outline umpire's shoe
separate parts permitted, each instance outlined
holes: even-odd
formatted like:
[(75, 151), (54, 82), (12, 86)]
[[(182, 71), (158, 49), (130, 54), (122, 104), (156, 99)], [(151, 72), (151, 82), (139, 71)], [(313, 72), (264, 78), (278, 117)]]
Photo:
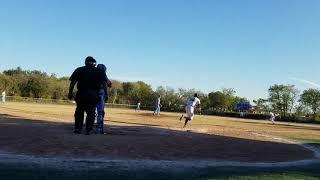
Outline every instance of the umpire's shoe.
[(74, 132), (76, 134), (81, 134), (82, 133), (80, 129), (75, 129)]

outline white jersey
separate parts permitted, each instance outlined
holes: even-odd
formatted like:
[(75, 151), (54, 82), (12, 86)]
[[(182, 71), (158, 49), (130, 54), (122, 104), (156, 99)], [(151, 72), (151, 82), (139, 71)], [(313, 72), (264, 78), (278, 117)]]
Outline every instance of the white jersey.
[(161, 98), (159, 96), (156, 101), (156, 106), (160, 106), (161, 102)]
[(4, 90), (2, 93), (2, 104), (4, 104), (6, 100), (6, 92)]
[(270, 116), (271, 118), (275, 118), (275, 117), (274, 113), (270, 112)]
[(270, 112), (270, 120), (273, 121), (275, 120), (276, 116), (274, 113)]
[(198, 105), (200, 105), (200, 103), (201, 103), (199, 98), (195, 97), (190, 99), (189, 99), (187, 103), (187, 107), (194, 107)]

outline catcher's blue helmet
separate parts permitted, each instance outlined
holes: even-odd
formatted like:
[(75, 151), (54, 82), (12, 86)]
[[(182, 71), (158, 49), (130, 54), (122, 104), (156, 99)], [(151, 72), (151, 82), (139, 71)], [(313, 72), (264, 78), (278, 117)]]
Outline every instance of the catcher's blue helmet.
[(97, 67), (97, 69), (102, 70), (100, 71), (106, 72), (107, 70), (106, 66), (103, 64), (98, 64)]

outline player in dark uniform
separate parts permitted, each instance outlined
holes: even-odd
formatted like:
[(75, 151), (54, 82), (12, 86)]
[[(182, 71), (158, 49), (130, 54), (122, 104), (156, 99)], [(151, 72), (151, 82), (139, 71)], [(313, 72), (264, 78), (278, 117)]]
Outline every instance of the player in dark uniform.
[(68, 97), (71, 100), (73, 97), (73, 90), (75, 85), (77, 84), (77, 88), (78, 90), (76, 94), (75, 99), (77, 106), (74, 116), (75, 120), (75, 126), (74, 133), (81, 134), (83, 126), (84, 116), (85, 111), (87, 115), (86, 120), (86, 135), (88, 135), (92, 132), (95, 118), (95, 110), (99, 100), (98, 97), (98, 93), (102, 83), (107, 81), (105, 74), (101, 71), (100, 71), (95, 67), (96, 63), (95, 58), (88, 56), (85, 61), (85, 66), (77, 68), (73, 73), (70, 78), (71, 83), (70, 84), (69, 92)]
[(98, 95), (99, 95), (99, 101), (97, 105), (97, 133), (102, 134), (104, 134), (104, 122), (105, 112), (105, 102), (107, 102), (108, 98), (108, 94), (106, 90), (108, 86), (109, 88), (112, 86), (112, 82), (108, 79), (106, 72), (107, 70), (106, 66), (102, 64), (98, 64), (97, 67), (97, 69), (104, 73), (106, 77), (107, 81), (103, 83), (100, 87)]

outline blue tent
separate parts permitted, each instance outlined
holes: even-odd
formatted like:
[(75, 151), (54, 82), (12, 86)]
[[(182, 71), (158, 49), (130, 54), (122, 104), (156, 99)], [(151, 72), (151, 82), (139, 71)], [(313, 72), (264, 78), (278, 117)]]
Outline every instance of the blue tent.
[(253, 106), (249, 103), (238, 103), (236, 107), (237, 110), (243, 111), (247, 111), (251, 109), (252, 107)]

